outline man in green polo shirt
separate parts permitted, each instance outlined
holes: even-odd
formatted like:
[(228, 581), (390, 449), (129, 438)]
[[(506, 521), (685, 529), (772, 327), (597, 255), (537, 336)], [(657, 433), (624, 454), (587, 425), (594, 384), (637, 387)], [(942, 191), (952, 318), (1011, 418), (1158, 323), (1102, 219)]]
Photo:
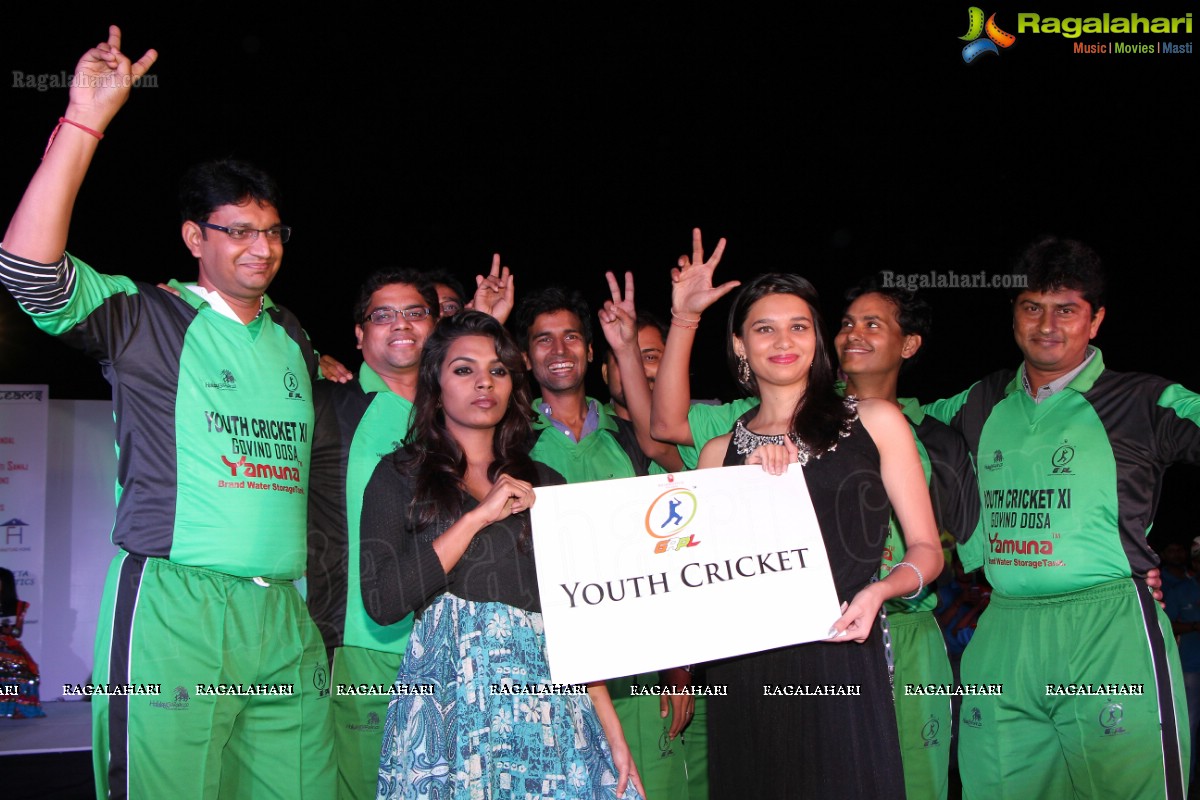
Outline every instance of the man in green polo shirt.
[(380, 458), (396, 449), (407, 434), (423, 344), (438, 319), (439, 299), (433, 284), (422, 274), (411, 269), (383, 268), (370, 275), (362, 285), (354, 311), (356, 338), (364, 359), (356, 379), (343, 383), (324, 380), (314, 386), (315, 420), (308, 513), (308, 608), (322, 635), (332, 666), (332, 706), (339, 799), (375, 797), (383, 726), (390, 695), (377, 689), (394, 683), (412, 628), (412, 616), (389, 626), (378, 626), (365, 612), (360, 587), (359, 527), (364, 489)]
[[(543, 394), (532, 403), (537, 416), (534, 426), (536, 440), (530, 456), (557, 470), (569, 483), (647, 475), (652, 458), (678, 458), (673, 447), (648, 440), (649, 390), (636, 337), (636, 312), (632, 304), (632, 277), (627, 275), (624, 300), (611, 273), (608, 280), (614, 297), (600, 314), (623, 377), (624, 395), (633, 415), (645, 415), (647, 432), (641, 445), (633, 425), (585, 393), (586, 370), (593, 357), (591, 315), (580, 293), (551, 286), (522, 299), (514, 315), (513, 331)], [(610, 691), (649, 798), (689, 800), (689, 796), (687, 744), (678, 737), (671, 739), (669, 733), (677, 720), (661, 716), (659, 697), (647, 695), (630, 696), (633, 683), (658, 685), (660, 676), (648, 674), (609, 682)], [(691, 703), (674, 703), (674, 713), (690, 714)], [(673, 669), (665, 680), (687, 680)]]
[(1089, 345), (1105, 318), (1103, 273), (1097, 253), (1078, 241), (1046, 236), (1025, 249), (1013, 272), (1026, 283), (1012, 302), (1012, 330), (1024, 358), (1018, 369), (992, 373), (955, 397), (925, 405), (925, 411), (961, 431), (976, 460), (985, 534), (963, 550), (963, 564), (970, 569), (982, 562), (994, 593), (961, 664), (964, 684), (1003, 684), (1001, 696), (964, 697), (960, 721), (959, 766), (966, 800), (1028, 797), (1185, 798), (1189, 740), (1180, 663), (1170, 623), (1151, 596), (1144, 577), (1159, 561), (1145, 539), (1154, 519), (1165, 469), (1174, 463), (1200, 463), (1200, 396), (1158, 376), (1110, 371), (1098, 349)]

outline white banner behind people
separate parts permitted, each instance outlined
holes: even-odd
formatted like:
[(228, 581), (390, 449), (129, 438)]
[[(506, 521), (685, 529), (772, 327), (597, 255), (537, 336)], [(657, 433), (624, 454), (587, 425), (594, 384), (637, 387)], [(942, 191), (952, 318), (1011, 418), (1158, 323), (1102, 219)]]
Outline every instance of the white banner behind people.
[(36, 661), (41, 653), (42, 627), (38, 624), (42, 610), (42, 581), (44, 566), (46, 491), (46, 464), (49, 398), (48, 387), (44, 385), (0, 385), (0, 565), (14, 572), (19, 599), (31, 603), (21, 640)]
[(801, 469), (794, 465), (785, 476), (772, 476), (756, 465), (539, 488), (531, 517), (550, 669), (555, 683), (574, 684), (681, 666), (826, 638), (840, 611), (825, 548)]

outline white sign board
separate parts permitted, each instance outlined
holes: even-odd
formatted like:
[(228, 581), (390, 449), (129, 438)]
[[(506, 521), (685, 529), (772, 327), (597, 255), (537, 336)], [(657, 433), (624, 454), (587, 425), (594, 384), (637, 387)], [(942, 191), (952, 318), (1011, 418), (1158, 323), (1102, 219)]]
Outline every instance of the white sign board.
[(539, 488), (532, 512), (533, 537), (551, 673), (556, 683), (577, 683), (625, 676), (823, 639), (841, 614), (825, 548), (801, 469), (794, 467), (784, 476), (770, 476), (757, 464), (683, 473)]

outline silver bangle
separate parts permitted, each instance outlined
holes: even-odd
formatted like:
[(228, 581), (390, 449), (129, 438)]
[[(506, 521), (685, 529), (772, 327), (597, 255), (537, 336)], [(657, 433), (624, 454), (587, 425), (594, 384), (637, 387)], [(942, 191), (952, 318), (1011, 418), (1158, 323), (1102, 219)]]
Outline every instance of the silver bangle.
[(894, 569), (902, 566), (906, 566), (912, 569), (918, 577), (919, 581), (919, 587), (910, 595), (901, 596), (900, 599), (914, 599), (919, 597), (925, 586), (923, 574), (912, 562), (902, 561), (891, 566), (888, 575)]

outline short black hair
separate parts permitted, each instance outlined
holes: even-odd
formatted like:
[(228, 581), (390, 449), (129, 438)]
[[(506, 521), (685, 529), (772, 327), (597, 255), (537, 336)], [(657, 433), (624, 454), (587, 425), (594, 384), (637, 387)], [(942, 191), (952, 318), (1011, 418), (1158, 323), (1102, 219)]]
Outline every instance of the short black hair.
[(360, 287), (359, 295), (354, 308), (354, 320), (356, 325), (365, 322), (371, 298), (375, 292), (384, 287), (395, 284), (413, 285), (420, 294), (431, 311), (431, 316), (436, 320), (441, 315), (435, 286), (425, 273), (414, 269), (391, 266), (378, 269), (369, 275)]
[(586, 346), (592, 344), (591, 313), (583, 296), (578, 290), (552, 286), (525, 296), (517, 307), (512, 324), (513, 333), (522, 351), (528, 352), (530, 328), (539, 315), (561, 311), (571, 312), (579, 319)]
[(904, 372), (917, 362), (932, 329), (932, 309), (928, 302), (915, 290), (892, 285), (892, 281), (886, 281), (881, 273), (875, 273), (865, 277), (845, 292), (845, 301), (847, 307), (860, 297), (867, 294), (879, 294), (895, 307), (897, 312), (897, 320), (904, 335), (918, 335), (922, 337), (922, 347), (910, 357), (902, 361), (900, 369)]
[(1078, 291), (1089, 304), (1093, 317), (1104, 304), (1106, 280), (1101, 261), (1097, 253), (1088, 246), (1076, 240), (1047, 235), (1039, 238), (1029, 245), (1019, 256), (1014, 265), (1013, 274), (1024, 277), (1024, 286), (1014, 292), (1013, 299), (1025, 291), (1042, 293), (1069, 290)]
[(425, 273), (429, 281), (434, 284), (442, 284), (449, 287), (460, 299), (462, 303), (469, 302), (471, 298), (465, 294), (464, 285), (450, 272), (444, 269), (429, 270)]
[[(662, 319), (650, 312), (646, 311), (638, 311), (636, 317), (636, 329), (639, 334), (644, 328), (654, 328), (659, 332), (664, 344), (669, 333), (669, 327)], [(615, 357), (611, 347), (607, 347), (603, 355), (605, 359)]]
[(203, 162), (193, 166), (181, 177), (179, 195), (181, 222), (205, 222), (217, 208), (226, 205), (237, 205), (252, 200), (260, 205), (269, 204), (280, 210), (280, 194), (276, 182), (266, 172), (251, 164), (234, 159), (226, 158)]
[(917, 291), (888, 284), (881, 273), (875, 273), (865, 277), (845, 292), (845, 300), (847, 307), (862, 295), (869, 294), (880, 294), (896, 307), (898, 321), (904, 335), (919, 335), (924, 338), (929, 336), (932, 328), (932, 308)]
[(647, 311), (638, 311), (636, 316), (637, 330), (640, 332), (643, 328), (650, 327), (656, 328), (665, 343), (669, 333), (669, 329), (668, 324), (655, 314)]

